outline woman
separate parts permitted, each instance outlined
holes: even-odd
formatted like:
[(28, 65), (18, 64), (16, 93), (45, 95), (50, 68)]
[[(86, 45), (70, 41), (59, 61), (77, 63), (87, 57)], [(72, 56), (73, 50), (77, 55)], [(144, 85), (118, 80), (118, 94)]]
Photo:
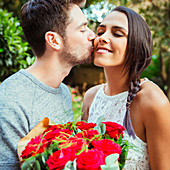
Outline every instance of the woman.
[(119, 123), (125, 126), (126, 130), (124, 134), (125, 137), (133, 147), (129, 149), (128, 157), (124, 169), (130, 170), (137, 169), (146, 170), (151, 168), (153, 170), (170, 170), (170, 121), (170, 103), (158, 86), (146, 78), (144, 79), (140, 79), (141, 72), (149, 65), (152, 55), (152, 40), (150, 31), (146, 23), (142, 18), (142, 17), (133, 11), (125, 7), (120, 6), (114, 9), (102, 22), (97, 29), (97, 37), (94, 42), (94, 63), (96, 66), (103, 67), (107, 83), (93, 87), (87, 91), (84, 98), (83, 107), (84, 113), (82, 119), (91, 122), (95, 122), (99, 116), (103, 116), (105, 121), (111, 121)]

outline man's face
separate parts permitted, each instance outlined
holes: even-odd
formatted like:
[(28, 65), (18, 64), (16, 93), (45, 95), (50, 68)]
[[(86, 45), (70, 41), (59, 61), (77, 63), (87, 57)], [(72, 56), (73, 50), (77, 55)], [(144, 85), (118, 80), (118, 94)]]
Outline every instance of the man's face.
[(66, 62), (72, 65), (73, 66), (80, 64), (88, 63), (92, 62), (92, 52), (93, 48), (92, 45), (92, 41), (95, 37), (95, 36), (94, 32), (90, 30), (87, 26), (87, 20), (86, 18), (79, 7), (76, 5), (74, 5), (70, 8), (69, 17), (70, 15), (69, 20), (70, 22), (66, 29), (66, 35), (64, 38), (64, 47), (60, 55), (64, 62)]

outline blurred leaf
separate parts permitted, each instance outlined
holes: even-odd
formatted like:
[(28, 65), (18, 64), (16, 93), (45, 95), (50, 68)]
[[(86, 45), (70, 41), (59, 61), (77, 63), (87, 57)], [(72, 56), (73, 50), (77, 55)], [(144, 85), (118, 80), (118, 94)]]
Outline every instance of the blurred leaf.
[(108, 155), (105, 159), (105, 161), (106, 165), (101, 165), (101, 169), (104, 170), (119, 170), (119, 165), (117, 165), (115, 164), (119, 157), (119, 154), (110, 154), (112, 155)]
[(63, 170), (77, 170), (77, 166), (76, 159), (73, 160), (75, 161), (68, 161), (65, 166)]
[(12, 15), (12, 13), (9, 13), (5, 10), (0, 9), (0, 21), (3, 21), (1, 22), (0, 23), (0, 73), (1, 77), (0, 81), (1, 81), (10, 75), (22, 68), (26, 68), (27, 66), (31, 65), (33, 60), (28, 52), (30, 49), (27, 42), (23, 42), (22, 38), (21, 38), (23, 35), (22, 28), (20, 25), (20, 23), (16, 17), (14, 18)]
[(35, 157), (31, 157), (26, 160), (24, 162), (21, 167), (21, 170), (31, 170), (32, 168), (34, 163), (36, 162), (36, 158)]
[[(170, 10), (169, 5), (170, 7), (170, 1), (153, 1), (151, 4), (146, 7), (140, 7), (140, 13), (143, 15), (151, 30), (153, 39), (153, 54), (152, 61), (148, 68), (141, 74), (141, 77), (147, 77), (157, 83), (168, 96), (168, 89), (170, 90), (170, 81), (168, 81), (170, 78), (170, 72), (168, 69), (168, 63), (170, 60), (170, 53), (169, 49), (170, 39), (170, 25), (169, 18)], [(169, 87), (169, 88), (166, 89), (166, 87)]]
[(40, 164), (38, 160), (36, 160), (34, 166), (32, 167), (36, 170), (41, 170), (41, 168)]
[(106, 126), (103, 122), (102, 124), (103, 117), (101, 116), (97, 119), (96, 124), (98, 125), (93, 128), (97, 130), (98, 130), (99, 134), (104, 135), (106, 131)]

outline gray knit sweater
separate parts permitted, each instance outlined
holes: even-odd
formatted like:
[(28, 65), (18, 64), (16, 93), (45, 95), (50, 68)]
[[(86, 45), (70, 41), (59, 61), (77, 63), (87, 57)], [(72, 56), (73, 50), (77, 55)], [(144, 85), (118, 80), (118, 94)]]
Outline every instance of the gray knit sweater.
[(58, 88), (53, 88), (46, 85), (39, 81), (35, 77), (25, 70), (20, 70), (20, 71), (11, 76), (4, 81), (0, 86), (0, 170), (10, 170), (19, 169), (19, 163), (17, 155), (17, 144), (19, 140), (29, 133), (32, 128), (40, 121), (45, 117), (47, 117), (51, 120), (57, 123), (65, 123), (73, 120), (72, 105), (70, 93), (66, 85), (65, 86), (62, 82)]

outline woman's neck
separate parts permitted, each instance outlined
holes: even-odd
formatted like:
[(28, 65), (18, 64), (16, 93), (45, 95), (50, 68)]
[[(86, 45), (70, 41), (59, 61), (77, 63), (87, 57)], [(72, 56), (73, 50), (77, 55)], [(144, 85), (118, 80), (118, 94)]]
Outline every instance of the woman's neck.
[(105, 90), (105, 94), (111, 96), (115, 95), (128, 90), (128, 75), (127, 73), (124, 75), (121, 70), (120, 68), (106, 67), (108, 68), (104, 68), (104, 71), (106, 79), (107, 85), (106, 83)]

